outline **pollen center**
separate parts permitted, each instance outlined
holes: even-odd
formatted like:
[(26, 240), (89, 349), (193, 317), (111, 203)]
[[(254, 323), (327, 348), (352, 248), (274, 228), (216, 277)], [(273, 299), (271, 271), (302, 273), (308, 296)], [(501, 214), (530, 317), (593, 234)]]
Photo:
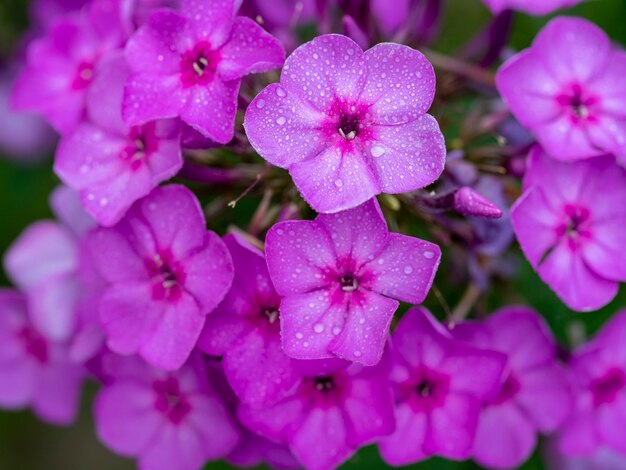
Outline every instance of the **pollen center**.
[(349, 141), (354, 139), (358, 135), (359, 129), (359, 117), (352, 115), (342, 115), (339, 120), (338, 129), (337, 129), (340, 136)]
[(341, 277), (340, 280), (341, 287), (344, 292), (352, 292), (357, 290), (359, 285), (357, 280), (353, 275), (349, 274), (348, 274)]

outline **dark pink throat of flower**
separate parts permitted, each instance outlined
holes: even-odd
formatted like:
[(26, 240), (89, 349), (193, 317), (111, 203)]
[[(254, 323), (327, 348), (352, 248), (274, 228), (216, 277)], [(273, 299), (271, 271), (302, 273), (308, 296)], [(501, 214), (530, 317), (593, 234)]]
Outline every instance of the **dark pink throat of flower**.
[(400, 389), (400, 399), (407, 402), (415, 411), (420, 412), (429, 411), (443, 405), (449, 389), (449, 376), (433, 371), (424, 369), (416, 374), (413, 378), (404, 383), (399, 385)]
[(318, 377), (314, 379), (315, 389), (319, 392), (326, 393), (331, 391), (336, 388), (336, 384), (334, 379), (330, 376), (321, 376), (323, 377)]
[(590, 385), (590, 389), (592, 394), (594, 405), (599, 406), (604, 404), (611, 403), (616, 399), (619, 393), (623, 391), (626, 384), (626, 375), (623, 370), (614, 368), (608, 371), (603, 376), (593, 380)]
[(45, 364), (48, 360), (48, 347), (45, 339), (36, 331), (32, 327), (25, 326), (20, 330), (19, 336), (22, 342), (24, 349), (28, 355), (35, 359), (38, 363)]
[(191, 409), (191, 407), (180, 389), (178, 381), (172, 377), (162, 380), (158, 380), (153, 383), (153, 388), (156, 393), (156, 399), (154, 405), (159, 412), (165, 414), (172, 423), (177, 424), (181, 422)]
[(510, 373), (506, 378), (498, 394), (491, 402), (491, 404), (496, 405), (504, 403), (512, 399), (520, 390), (520, 384), (518, 380)]
[(195, 85), (205, 85), (212, 81), (215, 75), (220, 58), (219, 54), (211, 48), (210, 44), (205, 42), (201, 42), (192, 49), (183, 55), (181, 62), (181, 77), (183, 85), (187, 87)]
[(89, 86), (94, 76), (94, 67), (93, 63), (89, 62), (81, 62), (78, 66), (72, 84), (72, 90), (83, 90)]
[(270, 325), (275, 324), (278, 319), (279, 313), (278, 309), (275, 307), (262, 307), (261, 310), (261, 318), (266, 320)]
[(180, 267), (170, 261), (170, 256), (156, 254), (154, 258), (146, 263), (148, 272), (152, 285), (153, 298), (156, 300), (164, 300), (173, 301), (179, 298), (182, 292), (185, 276)]
[(355, 139), (359, 133), (360, 123), (360, 119), (358, 115), (352, 114), (342, 114), (339, 119), (337, 131), (342, 138), (348, 141)]
[(591, 237), (591, 214), (588, 208), (574, 204), (568, 204), (563, 207), (561, 222), (556, 227), (556, 241), (553, 246), (549, 247), (543, 255), (539, 262), (539, 265), (543, 264), (557, 246), (562, 242), (566, 242), (570, 250), (574, 251), (578, 250), (583, 243)]
[(578, 84), (572, 85), (570, 90), (557, 96), (558, 103), (565, 108), (568, 109), (574, 121), (581, 121), (593, 118), (593, 109), (597, 102), (596, 98), (586, 93), (582, 86)]

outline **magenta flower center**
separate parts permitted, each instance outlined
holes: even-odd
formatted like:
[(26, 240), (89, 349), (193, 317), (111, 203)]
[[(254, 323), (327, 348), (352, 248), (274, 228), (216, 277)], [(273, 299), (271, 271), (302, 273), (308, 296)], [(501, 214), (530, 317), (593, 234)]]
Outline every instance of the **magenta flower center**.
[(19, 336), (25, 351), (39, 363), (44, 364), (48, 362), (48, 348), (45, 338), (32, 328), (26, 326), (21, 329)]
[(156, 393), (155, 408), (160, 412), (166, 415), (171, 422), (175, 424), (180, 423), (183, 419), (191, 410), (191, 406), (180, 389), (178, 381), (172, 377), (162, 380), (158, 380), (153, 383), (153, 388)]
[(398, 395), (401, 401), (407, 402), (415, 411), (419, 412), (430, 411), (443, 405), (449, 390), (449, 377), (438, 372), (424, 368), (422, 368), (407, 381), (399, 385), (399, 391)]
[(167, 253), (163, 254), (158, 254), (146, 262), (148, 273), (152, 283), (152, 292), (154, 300), (162, 300), (173, 301), (179, 299), (182, 293), (185, 275), (181, 267), (176, 263), (171, 261), (171, 256)]
[(593, 112), (598, 100), (593, 96), (589, 95), (579, 84), (574, 84), (565, 92), (557, 96), (557, 100), (560, 105), (568, 109), (571, 115), (572, 120), (577, 121), (592, 119), (594, 114)]
[(300, 385), (300, 393), (310, 402), (312, 406), (317, 406), (326, 407), (335, 406), (338, 400), (340, 400), (345, 389), (345, 382), (341, 377), (330, 375), (325, 375), (306, 379)]
[(183, 86), (188, 87), (196, 85), (205, 85), (211, 82), (215, 75), (220, 59), (220, 54), (213, 50), (208, 42), (202, 42), (197, 44), (194, 48), (184, 54), (181, 61), (181, 78)]
[(590, 385), (593, 401), (595, 406), (599, 406), (606, 403), (610, 403), (614, 401), (619, 393), (623, 390), (626, 385), (626, 374), (621, 369), (611, 369), (603, 376), (592, 381)]
[(129, 133), (128, 142), (119, 156), (130, 165), (131, 169), (136, 170), (140, 168), (151, 154), (157, 151), (158, 147), (158, 140), (155, 136), (155, 124), (152, 122), (145, 125), (132, 127)]
[(519, 381), (510, 373), (506, 378), (498, 394), (490, 403), (496, 405), (504, 403), (508, 401), (514, 397), (519, 392), (521, 387)]
[(328, 376), (329, 377), (319, 377), (314, 379), (315, 385), (315, 389), (320, 392), (324, 392), (325, 393), (333, 390), (336, 386), (335, 382), (333, 378)]
[(351, 274), (347, 274), (339, 278), (339, 282), (341, 286), (342, 291), (347, 292), (353, 292), (357, 290), (359, 286), (359, 283), (357, 278)]
[(557, 233), (559, 237), (566, 237), (569, 241), (570, 245), (572, 249), (576, 248), (580, 242), (591, 237), (590, 226), (590, 211), (585, 207), (572, 204), (567, 204), (563, 209), (563, 220), (557, 228)]
[(72, 85), (72, 90), (82, 90), (86, 88), (91, 82), (94, 76), (94, 63), (82, 61), (78, 66)]

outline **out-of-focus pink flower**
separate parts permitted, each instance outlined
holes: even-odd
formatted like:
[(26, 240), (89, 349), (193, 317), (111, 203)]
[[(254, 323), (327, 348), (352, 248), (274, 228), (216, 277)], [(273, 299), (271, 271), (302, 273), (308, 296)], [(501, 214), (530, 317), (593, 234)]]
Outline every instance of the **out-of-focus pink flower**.
[(551, 433), (559, 428), (572, 410), (573, 396), (565, 370), (557, 361), (555, 344), (549, 329), (541, 317), (534, 311), (525, 307), (506, 307), (486, 318), (483, 323), (467, 322), (456, 326), (452, 333), (456, 338), (468, 341), (480, 348), (493, 350), (506, 354), (507, 360), (504, 379), (498, 393), (485, 404), (480, 415), (473, 451), (473, 458), (483, 466), (490, 468), (517, 468), (530, 456), (537, 442), (537, 433)]
[(169, 119), (150, 122), (140, 126), (126, 126), (122, 120), (121, 112), (124, 84), (128, 75), (128, 69), (122, 54), (113, 54), (101, 63), (99, 72), (91, 84), (87, 97), (87, 110), (88, 120), (82, 123), (72, 132), (63, 137), (57, 150), (54, 167), (55, 171), (66, 184), (80, 192), (82, 203), (88, 213), (101, 225), (110, 226), (118, 222), (135, 201), (145, 196), (161, 182), (174, 176), (183, 165), (180, 144), (179, 120)]
[(561, 451), (568, 456), (590, 456), (605, 447), (622, 454), (626, 453), (626, 344), (624, 340), (626, 336), (626, 311), (622, 310), (606, 323), (596, 337), (575, 352), (570, 362), (570, 371), (575, 384), (577, 397), (576, 409), (561, 429), (559, 446)]
[(183, 186), (172, 185), (155, 189), (150, 195), (134, 204), (121, 221), (112, 228), (99, 228), (89, 234), (88, 242), (98, 271), (109, 285), (100, 300), (99, 315), (108, 345), (114, 352), (123, 355), (138, 354), (151, 364), (166, 370), (177, 369), (185, 362), (194, 347), (204, 325), (206, 315), (214, 309), (224, 297), (230, 287), (233, 277), (232, 260), (224, 243), (214, 232), (206, 231), (203, 212), (193, 193)]
[[(234, 422), (219, 396), (207, 379), (207, 374), (199, 357), (195, 355), (176, 373), (167, 373), (151, 367), (138, 360), (131, 366), (122, 365), (103, 387), (95, 399), (94, 414), (97, 435), (103, 443), (119, 454), (139, 458), (138, 467), (145, 470), (169, 469), (200, 470), (208, 460), (224, 458), (237, 444), (239, 435)], [(126, 358), (127, 362), (137, 358)]]
[(238, 415), (244, 424), (256, 433), (275, 441), (288, 444), (292, 452), (305, 468), (313, 470), (333, 470), (349, 458), (359, 447), (391, 432), (394, 428), (392, 394), (387, 375), (388, 364), (384, 360), (376, 367), (364, 367), (354, 364), (346, 369), (344, 364), (329, 363), (325, 364), (321, 361), (312, 361), (308, 371), (304, 372), (302, 382), (292, 394), (273, 406), (257, 408), (245, 404), (240, 406)]
[(317, 212), (330, 213), (355, 207), (381, 192), (399, 193), (418, 189), (435, 181), (442, 172), (445, 159), (445, 145), (443, 136), (435, 119), (426, 113), (432, 103), (435, 91), (435, 76), (432, 66), (420, 52), (399, 44), (380, 44), (364, 52), (352, 39), (339, 35), (324, 35), (301, 46), (285, 61), (280, 83), (270, 85), (256, 97), (247, 109), (244, 124), (250, 142), (263, 158), (274, 165), (288, 169), (301, 194)]
[(91, 3), (88, 8), (61, 17), (50, 27), (45, 36), (32, 41), (28, 47), (26, 64), (17, 79), (13, 94), (13, 105), (16, 110), (36, 112), (43, 115), (56, 130), (62, 134), (72, 131), (84, 117), (86, 93), (98, 71), (98, 65), (103, 57), (120, 46), (125, 38), (125, 34), (117, 2), (96, 1)]
[(571, 7), (581, 2), (583, 0), (483, 0), (486, 5), (490, 8), (493, 13), (498, 14), (508, 9), (520, 11), (532, 15), (538, 16), (547, 15), (557, 10)]
[(619, 281), (626, 281), (626, 255), (623, 248), (626, 244), (626, 206), (621, 202), (626, 200), (626, 171), (615, 165), (612, 157), (602, 157), (571, 163), (558, 162), (548, 157), (537, 145), (530, 151), (528, 167), (524, 180), (524, 193), (512, 208), (511, 218), (516, 235), (526, 256), (539, 275), (570, 308), (579, 311), (595, 310), (605, 305), (616, 295)]
[(0, 153), (12, 159), (22, 162), (28, 162), (39, 161), (45, 158), (52, 149), (55, 141), (55, 133), (40, 116), (28, 113), (17, 112), (13, 110), (10, 103), (14, 80), (13, 73), (3, 71), (0, 75)]
[(626, 53), (612, 47), (609, 37), (598, 27), (586, 20), (574, 18), (555, 18), (538, 35), (530, 48), (516, 55), (501, 67), (496, 77), (499, 92), (521, 124), (531, 130), (548, 154), (560, 160), (575, 160), (611, 153), (626, 159), (626, 116), (623, 111), (626, 106), (626, 83), (623, 79), (626, 69)]
[(280, 306), (281, 333), (283, 348), (289, 356), (300, 359), (322, 359), (336, 356), (367, 365), (374, 365), (380, 360), (393, 315), (399, 305), (398, 300), (416, 304), (421, 303), (431, 287), (440, 259), (439, 246), (423, 240), (389, 232), (377, 201), (373, 199), (353, 209), (334, 214), (321, 214), (313, 221), (286, 221), (274, 225), (266, 236), (266, 252), (268, 268), (277, 293), (283, 296)]
[(69, 424), (75, 419), (78, 409), (81, 385), (86, 374), (82, 366), (71, 363), (68, 354), (68, 346), (66, 342), (52, 340), (45, 336), (32, 322), (28, 314), (26, 297), (12, 290), (0, 289), (0, 408), (19, 409), (29, 406), (33, 408), (34, 413), (42, 419), (55, 424)]
[(392, 360), (390, 375), (395, 397), (396, 428), (394, 433), (380, 440), (379, 447), (383, 459), (388, 463), (395, 466), (407, 465), (437, 455), (455, 460), (468, 459), (472, 452), (482, 402), (493, 397), (497, 392), (505, 365), (505, 357), (501, 353), (476, 348), (453, 338), (424, 308), (412, 308), (400, 321), (392, 336)]
[(248, 74), (267, 71), (279, 67), (284, 62), (284, 51), (280, 43), (249, 18), (234, 17), (234, 0), (213, 0), (209, 2), (198, 0), (182, 0), (180, 13), (167, 9), (160, 9), (152, 13), (145, 24), (129, 40), (126, 49), (127, 60), (131, 71), (126, 87), (123, 110), (124, 120), (130, 125), (140, 125), (153, 120), (177, 117), (206, 136), (220, 143), (226, 143), (233, 138), (238, 91), (242, 77)]
[(254, 405), (265, 405), (275, 402), (285, 396), (300, 380), (292, 361), (283, 351), (281, 346), (279, 309), (280, 299), (274, 288), (268, 272), (264, 256), (240, 237), (230, 234), (225, 237), (224, 241), (232, 256), (235, 271), (233, 284), (226, 297), (214, 312), (208, 316), (203, 332), (198, 341), (198, 348), (210, 355), (223, 357), (224, 373), (234, 391), (241, 401)]

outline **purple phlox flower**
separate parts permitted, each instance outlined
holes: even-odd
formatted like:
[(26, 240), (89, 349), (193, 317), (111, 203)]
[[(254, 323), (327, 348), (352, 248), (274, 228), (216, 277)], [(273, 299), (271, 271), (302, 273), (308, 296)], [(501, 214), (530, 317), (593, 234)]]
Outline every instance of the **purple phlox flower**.
[(561, 429), (559, 447), (564, 454), (574, 456), (590, 456), (605, 446), (621, 454), (626, 453), (626, 351), (624, 339), (626, 332), (626, 310), (621, 310), (605, 324), (595, 338), (575, 351), (570, 363), (570, 371), (576, 387), (577, 401), (576, 408)]
[(534, 147), (530, 152), (527, 172), (524, 179), (524, 193), (512, 208), (511, 218), (516, 235), (526, 256), (539, 275), (570, 308), (579, 311), (591, 311), (604, 306), (616, 295), (619, 281), (626, 281), (626, 261), (623, 248), (626, 244), (626, 208), (622, 201), (626, 201), (626, 172), (609, 157), (601, 157), (573, 163), (558, 162), (550, 158), (538, 147)]
[(280, 43), (249, 18), (234, 17), (234, 0), (214, 0), (210, 2), (198, 0), (182, 0), (180, 13), (167, 9), (160, 9), (152, 13), (145, 24), (130, 39), (126, 48), (126, 54), (131, 73), (126, 85), (123, 110), (124, 120), (130, 125), (139, 125), (157, 119), (177, 117), (206, 136), (220, 143), (226, 143), (233, 138), (238, 91), (242, 77), (248, 74), (267, 71), (279, 67), (284, 62), (284, 51)]
[(109, 284), (99, 304), (99, 316), (109, 347), (115, 352), (122, 355), (138, 354), (151, 364), (167, 370), (176, 369), (184, 363), (193, 348), (204, 325), (206, 314), (212, 311), (227, 293), (233, 278), (232, 260), (225, 245), (215, 233), (206, 230), (202, 209), (192, 192), (183, 186), (171, 185), (156, 189), (145, 198), (135, 203), (120, 222), (112, 228), (100, 228), (90, 233), (88, 239), (95, 263), (101, 275)]
[(491, 219), (497, 219), (503, 216), (502, 210), (500, 209), (488, 199), (470, 187), (464, 186), (455, 191), (454, 196), (453, 208), (457, 212), (463, 215)]
[(435, 455), (455, 460), (468, 459), (471, 454), (482, 402), (493, 397), (501, 383), (501, 378), (505, 365), (505, 356), (500, 353), (476, 348), (453, 338), (424, 308), (412, 308), (400, 321), (392, 337), (392, 361), (390, 375), (395, 397), (396, 428), (394, 433), (380, 440), (379, 447), (382, 457), (387, 463), (397, 466), (411, 464)]
[(558, 437), (548, 439), (546, 444), (543, 449), (542, 455), (548, 468), (555, 470), (621, 470), (626, 467), (626, 457), (622, 454), (605, 447), (601, 448), (592, 455), (584, 457), (567, 455), (559, 450)]
[(42, 117), (34, 114), (17, 112), (12, 109), (10, 103), (14, 80), (12, 72), (5, 71), (0, 73), (0, 151), (4, 156), (23, 162), (39, 161), (47, 157), (55, 142), (55, 134)]
[(85, 374), (84, 368), (69, 361), (66, 343), (49, 339), (32, 323), (28, 313), (26, 297), (13, 290), (0, 289), (0, 408), (18, 409), (30, 406), (36, 415), (43, 420), (56, 424), (70, 424), (74, 419), (78, 409), (81, 385)]
[(121, 110), (124, 85), (129, 72), (122, 53), (111, 55), (100, 64), (99, 72), (92, 82), (87, 97), (87, 112), (89, 120), (82, 123), (72, 132), (63, 137), (57, 150), (54, 167), (55, 171), (66, 184), (80, 192), (81, 200), (86, 211), (103, 226), (111, 226), (118, 222), (133, 203), (146, 195), (161, 182), (174, 176), (182, 167), (183, 161), (181, 154), (178, 119), (166, 119), (153, 121), (137, 126), (126, 126), (121, 117)]
[(29, 3), (29, 15), (34, 27), (37, 31), (44, 31), (58, 19), (70, 13), (77, 12), (87, 4), (89, 0), (35, 0)]
[(11, 245), (4, 256), (4, 267), (9, 277), (20, 290), (26, 294), (28, 301), (28, 307), (33, 325), (50, 339), (57, 340), (68, 340), (73, 332), (76, 324), (75, 309), (80, 296), (80, 285), (77, 273), (79, 261), (79, 248), (77, 239), (67, 228), (56, 222), (49, 220), (41, 220), (30, 225)]
[(339, 363), (312, 360), (308, 370), (304, 369), (302, 381), (292, 394), (275, 405), (257, 408), (242, 404), (238, 413), (240, 419), (248, 428), (264, 437), (282, 443), (286, 443), (303, 466), (310, 470), (330, 470), (336, 468), (356, 452), (360, 446), (371, 443), (393, 431), (394, 425), (392, 396), (387, 374), (388, 361), (384, 360), (375, 367), (365, 367), (355, 364), (346, 368), (343, 361)]
[(355, 207), (381, 192), (398, 193), (415, 190), (434, 182), (442, 172), (445, 159), (445, 142), (436, 120), (427, 113), (435, 94), (435, 76), (432, 66), (420, 52), (399, 44), (380, 44), (364, 52), (352, 39), (339, 35), (323, 35), (301, 46), (285, 60), (280, 83), (271, 84), (258, 95), (246, 110), (244, 125), (250, 142), (260, 155), (273, 165), (288, 169), (301, 194), (317, 212), (330, 213)]
[(547, 15), (557, 10), (571, 7), (581, 2), (583, 0), (483, 0), (486, 5), (490, 8), (493, 13), (498, 14), (508, 9), (510, 9), (526, 13), (530, 15), (540, 16)]
[(572, 410), (573, 396), (564, 368), (558, 363), (556, 356), (556, 345), (549, 329), (541, 317), (528, 307), (506, 307), (491, 315), (482, 323), (468, 322), (456, 326), (452, 333), (458, 339), (467, 341), (480, 348), (498, 351), (507, 356), (504, 378), (497, 394), (485, 403), (480, 416), (472, 455), (479, 464), (489, 468), (517, 468), (530, 456), (537, 442), (537, 432), (550, 433), (559, 428)]
[(81, 238), (91, 229), (98, 225), (85, 211), (81, 203), (79, 193), (64, 185), (60, 185), (52, 191), (49, 198), (49, 204), (57, 220), (65, 227), (77, 238)]
[(440, 260), (439, 246), (423, 240), (389, 232), (378, 203), (373, 199), (353, 209), (334, 214), (321, 214), (313, 221), (286, 221), (274, 225), (267, 234), (266, 243), (267, 265), (276, 290), (283, 297), (280, 306), (282, 344), (286, 354), (296, 359), (322, 359), (336, 356), (367, 365), (374, 365), (380, 360), (393, 315), (401, 301), (417, 304), (423, 301), (431, 286)]
[(365, 49), (369, 48), (371, 42), (369, 37), (367, 33), (363, 30), (353, 17), (349, 15), (345, 15), (342, 19), (342, 23), (344, 34), (358, 44), (359, 47), (365, 50)]
[[(200, 470), (207, 461), (224, 458), (238, 443), (239, 434), (233, 419), (217, 393), (207, 379), (207, 373), (198, 355), (193, 355), (186, 364), (177, 371), (168, 373), (151, 367), (140, 361), (133, 367), (126, 367), (123, 374), (114, 375), (108, 383), (104, 385), (95, 400), (94, 413), (97, 435), (104, 444), (121, 455), (138, 458), (138, 467), (145, 470), (167, 469)], [(136, 358), (126, 358), (128, 362)]]
[(423, 43), (431, 41), (437, 32), (441, 15), (443, 9), (441, 0), (397, 0), (393, 2), (386, 0), (369, 0), (369, 9), (371, 9), (371, 16), (375, 21), (382, 34), (385, 38), (396, 38)]
[(594, 24), (582, 19), (561, 17), (553, 20), (538, 34), (530, 48), (516, 55), (502, 66), (496, 76), (498, 90), (519, 122), (532, 131), (547, 153), (560, 160), (576, 160), (611, 153), (623, 158), (626, 156), (626, 115), (623, 111), (626, 103), (626, 84), (623, 79), (626, 68), (626, 53), (613, 48), (607, 35)]
[(97, 73), (99, 63), (104, 56), (121, 45), (125, 34), (122, 28), (118, 2), (102, 1), (91, 2), (84, 10), (63, 16), (54, 23), (43, 37), (34, 40), (28, 47), (26, 65), (17, 79), (13, 94), (13, 106), (19, 111), (33, 111), (43, 115), (56, 130), (62, 134), (72, 131), (84, 117), (86, 93)]
[(225, 298), (215, 311), (208, 318), (197, 345), (201, 350), (210, 355), (223, 357), (223, 366), (225, 375), (237, 396), (244, 402), (254, 405), (266, 405), (276, 401), (285, 396), (298, 382), (300, 378), (290, 358), (282, 350), (280, 336), (280, 321), (279, 314), (280, 298), (274, 289), (263, 254), (237, 235), (229, 234), (223, 239), (232, 256), (235, 272), (232, 286)]

